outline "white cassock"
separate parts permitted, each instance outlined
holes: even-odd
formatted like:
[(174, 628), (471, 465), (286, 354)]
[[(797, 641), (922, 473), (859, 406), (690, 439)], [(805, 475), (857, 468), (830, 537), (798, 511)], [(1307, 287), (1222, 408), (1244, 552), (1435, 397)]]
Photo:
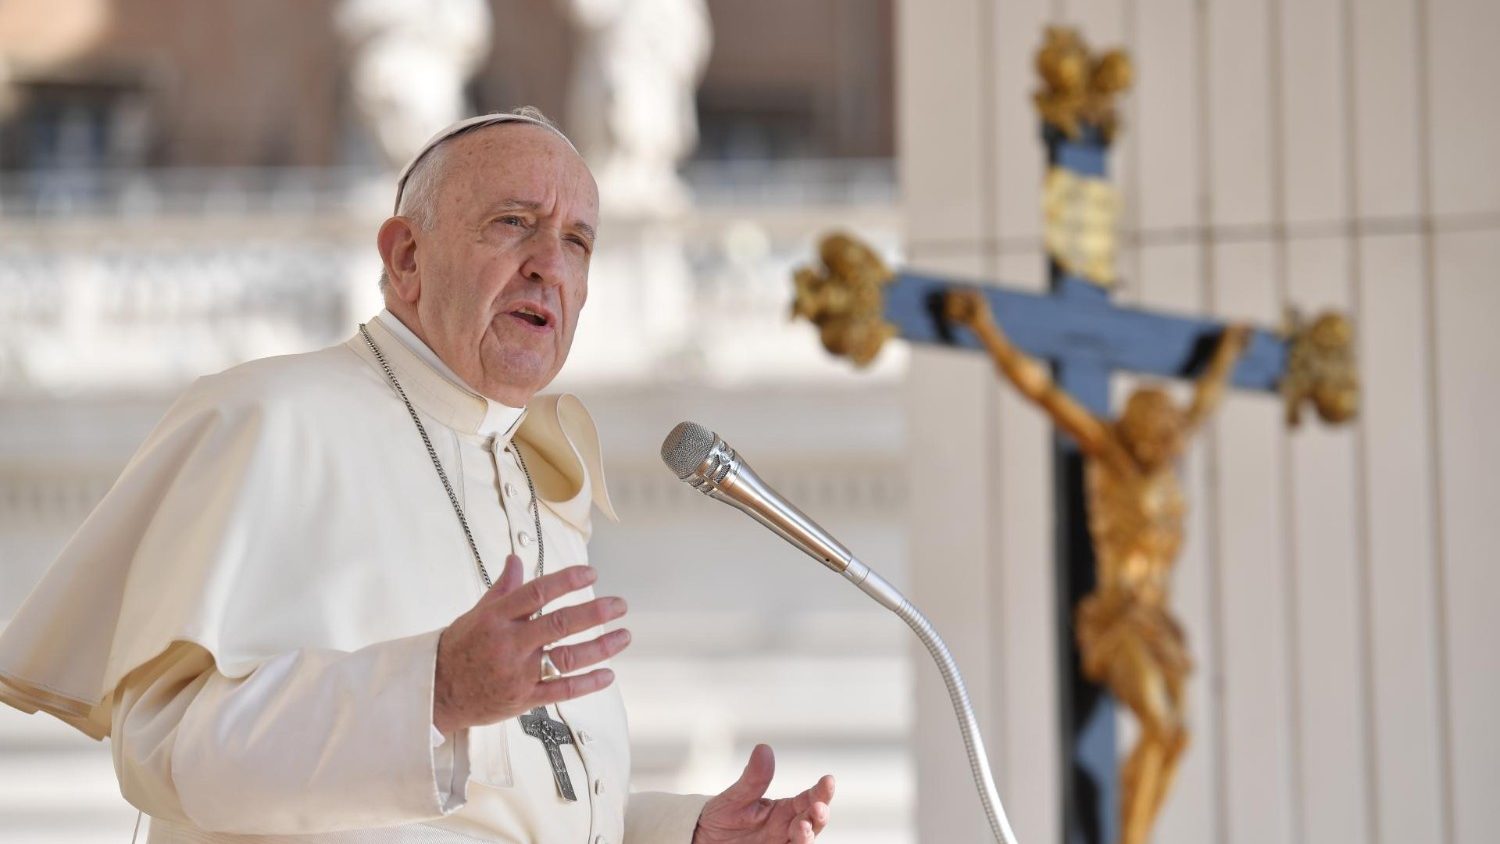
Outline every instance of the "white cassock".
[[(560, 797), (544, 746), (512, 720), (441, 737), (431, 725), (436, 644), (442, 628), (474, 605), (485, 589), (460, 526), (412, 420), (359, 333), (341, 345), (311, 353), (256, 361), (197, 381), (170, 409), (0, 637), (0, 700), (27, 711), (45, 710), (95, 738), (110, 737), (123, 795), (153, 818), (150, 842), (401, 844), (484, 841), (596, 844), (687, 844), (706, 797), (629, 792), (630, 760), (625, 712), (616, 687), (548, 708), (571, 728), (576, 742), (561, 749), (578, 802)], [(586, 562), (592, 506), (614, 518), (603, 480), (597, 433), (587, 412), (572, 395), (538, 397), (522, 412), (473, 393), (395, 318), (385, 312), (367, 326), (420, 415), (466, 514), (487, 569), (497, 579), (507, 553), (519, 554), (530, 580), (539, 551), (526, 481), (513, 452), (518, 443), (538, 490), (547, 572)], [(546, 608), (590, 600), (593, 590), (581, 590)], [(598, 628), (564, 642), (593, 638)]]

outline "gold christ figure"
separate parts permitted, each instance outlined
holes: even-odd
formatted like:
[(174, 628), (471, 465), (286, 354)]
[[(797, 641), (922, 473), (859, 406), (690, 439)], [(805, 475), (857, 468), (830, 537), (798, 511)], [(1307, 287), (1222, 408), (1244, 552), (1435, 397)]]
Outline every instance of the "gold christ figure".
[(1195, 431), (1219, 404), (1236, 361), (1251, 336), (1247, 326), (1228, 326), (1196, 386), (1192, 403), (1185, 411), (1177, 408), (1164, 390), (1149, 386), (1134, 390), (1118, 420), (1099, 419), (1055, 384), (1044, 365), (1020, 352), (999, 328), (984, 296), (976, 291), (949, 291), (944, 302), (945, 319), (968, 326), (981, 340), (1001, 374), (1077, 441), (1085, 458), (1085, 482), (1088, 522), (1096, 556), (1097, 588), (1078, 605), (1075, 623), (1085, 676), (1108, 687), (1137, 717), (1142, 733), (1122, 769), (1121, 844), (1144, 844), (1188, 742), (1183, 686), (1192, 667), (1183, 632), (1169, 608), (1170, 573), (1183, 540), (1186, 506), (1174, 465)]

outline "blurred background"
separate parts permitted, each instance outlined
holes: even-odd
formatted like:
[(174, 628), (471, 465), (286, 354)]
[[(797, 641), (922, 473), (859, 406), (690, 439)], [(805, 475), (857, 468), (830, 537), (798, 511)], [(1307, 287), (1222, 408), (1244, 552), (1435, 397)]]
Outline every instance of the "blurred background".
[[(599, 421), (620, 525), (599, 524), (592, 554), (607, 588), (630, 596), (636, 643), (618, 662), (635, 744), (635, 787), (715, 792), (734, 777), (754, 742), (774, 743), (786, 788), (832, 770), (841, 782), (828, 842), (982, 841), (982, 822), (941, 685), (899, 622), (741, 516), (691, 493), (659, 466), (659, 440), (676, 421), (693, 418), (723, 433), (777, 486), (923, 605), (953, 646), (979, 707), (1000, 786), (1022, 841), (1060, 841), (1049, 428), (975, 357), (888, 344), (873, 369), (856, 373), (823, 352), (810, 326), (788, 321), (791, 268), (811, 260), (819, 233), (852, 229), (895, 263), (1038, 290), (1045, 285), (1033, 54), (1048, 23), (1077, 25), (1092, 44), (1129, 48), (1138, 71), (1111, 166), (1123, 194), (1119, 302), (1280, 325), (1285, 306), (1339, 309), (1355, 319), (1365, 388), (1363, 417), (1351, 428), (1286, 431), (1274, 396), (1234, 396), (1184, 461), (1191, 516), (1174, 596), (1198, 664), (1190, 690), (1194, 742), (1158, 828), (1162, 842), (1492, 842), (1500, 825), (1500, 727), (1499, 614), (1500, 521), (1492, 518), (1500, 304), (1500, 97), (1500, 5), (1490, 0), (50, 0), (0, 1), (0, 624), (11, 613), (171, 400), (192, 378), (253, 358), (339, 343), (379, 308), (374, 232), (394, 197), (394, 171), (436, 129), (459, 115), (533, 104), (558, 120), (588, 157), (601, 185), (603, 222), (583, 325), (558, 387), (579, 393)], [(8, 709), (0, 712), (0, 841), (125, 842), (136, 814), (119, 797), (106, 747)]]
[[(810, 327), (789, 323), (790, 268), (809, 259), (818, 232), (853, 225), (894, 256), (900, 244), (894, 160), (893, 11), (890, 3), (451, 0), (6, 0), (0, 11), (0, 621), (9, 616), (172, 399), (192, 379), (248, 359), (340, 343), (380, 308), (374, 233), (394, 198), (394, 173), (436, 129), (463, 115), (533, 104), (558, 121), (586, 152), (601, 181), (603, 219), (587, 309), (559, 388), (579, 392), (599, 421), (621, 525), (599, 524), (592, 554), (606, 588), (631, 597), (635, 644), (620, 666), (635, 745), (635, 787), (715, 793), (734, 779), (754, 742), (773, 742), (786, 784), (837, 769), (844, 785), (840, 841), (909, 841), (911, 805), (906, 656), (901, 626), (745, 519), (691, 492), (662, 467), (657, 452), (665, 432), (686, 417), (719, 427), (799, 502), (860, 543), (873, 562), (899, 577), (905, 565), (899, 351), (872, 376), (856, 376), (822, 352)], [(0, 842), (127, 841), (136, 813), (120, 798), (106, 747), (8, 709), (0, 713)]]

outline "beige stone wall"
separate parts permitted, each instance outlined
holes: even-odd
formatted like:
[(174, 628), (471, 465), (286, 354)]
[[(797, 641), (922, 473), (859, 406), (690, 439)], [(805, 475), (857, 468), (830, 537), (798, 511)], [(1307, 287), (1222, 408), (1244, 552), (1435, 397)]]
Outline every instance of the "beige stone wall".
[[(898, 10), (898, 131), (911, 260), (918, 267), (1040, 289), (1045, 280), (1037, 233), (1041, 150), (1029, 101), (1032, 53), (1047, 22), (1077, 23), (1093, 43), (1128, 45), (1140, 69), (1112, 166), (1126, 194), (1123, 302), (1277, 324), (1285, 306), (1342, 308), (1356, 318), (1366, 387), (1364, 416), (1353, 428), (1286, 432), (1274, 397), (1235, 395), (1185, 461), (1192, 530), (1176, 576), (1176, 605), (1190, 633), (1198, 666), (1190, 691), (1195, 741), (1159, 827), (1159, 842), (1486, 842), (1500, 829), (1500, 805), (1487, 793), (1500, 778), (1500, 685), (1491, 649), (1500, 636), (1491, 479), (1500, 473), (1500, 449), (1489, 429), (1500, 407), (1497, 391), (1500, 236), (1500, 102), (1489, 91), (1500, 61), (1488, 43), (1500, 29), (1500, 7), (1487, 0), (1159, 0), (909, 0)], [(1059, 840), (1048, 429), (1039, 414), (996, 385), (984, 361), (929, 350), (914, 354), (910, 385), (914, 596), (946, 630), (980, 704), (1002, 791), (1023, 842)], [(918, 823), (924, 841), (982, 840), (986, 832), (935, 672), (918, 670)]]
[(493, 0), (493, 45), (490, 57), (475, 79), (473, 89), (479, 107), (492, 110), (507, 109), (526, 104), (537, 106), (567, 129), (567, 99), (571, 67), (574, 60), (574, 36), (557, 0)]
[(181, 166), (312, 166), (336, 163), (339, 139), (341, 47), (328, 14), (335, 0), (67, 0), (13, 0), (0, 5), (0, 51), (14, 83), (72, 81), (112, 82), (141, 91), (152, 128), (148, 162)]
[(714, 52), (706, 72), (700, 101), (795, 106), (810, 111), (813, 139), (826, 155), (842, 157), (886, 157), (894, 153), (893, 3), (888, 0), (827, 0), (811, 3), (800, 0), (760, 0), (750, 4), (737, 0), (713, 0), (709, 6), (716, 34)]

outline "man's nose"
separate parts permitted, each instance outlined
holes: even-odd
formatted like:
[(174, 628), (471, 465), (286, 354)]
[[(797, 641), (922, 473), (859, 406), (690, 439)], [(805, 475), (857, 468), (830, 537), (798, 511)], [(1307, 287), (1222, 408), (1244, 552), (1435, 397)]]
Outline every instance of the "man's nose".
[(530, 280), (545, 284), (560, 284), (563, 279), (565, 257), (561, 238), (558, 233), (540, 230), (528, 239), (526, 256), (521, 269), (524, 276)]

